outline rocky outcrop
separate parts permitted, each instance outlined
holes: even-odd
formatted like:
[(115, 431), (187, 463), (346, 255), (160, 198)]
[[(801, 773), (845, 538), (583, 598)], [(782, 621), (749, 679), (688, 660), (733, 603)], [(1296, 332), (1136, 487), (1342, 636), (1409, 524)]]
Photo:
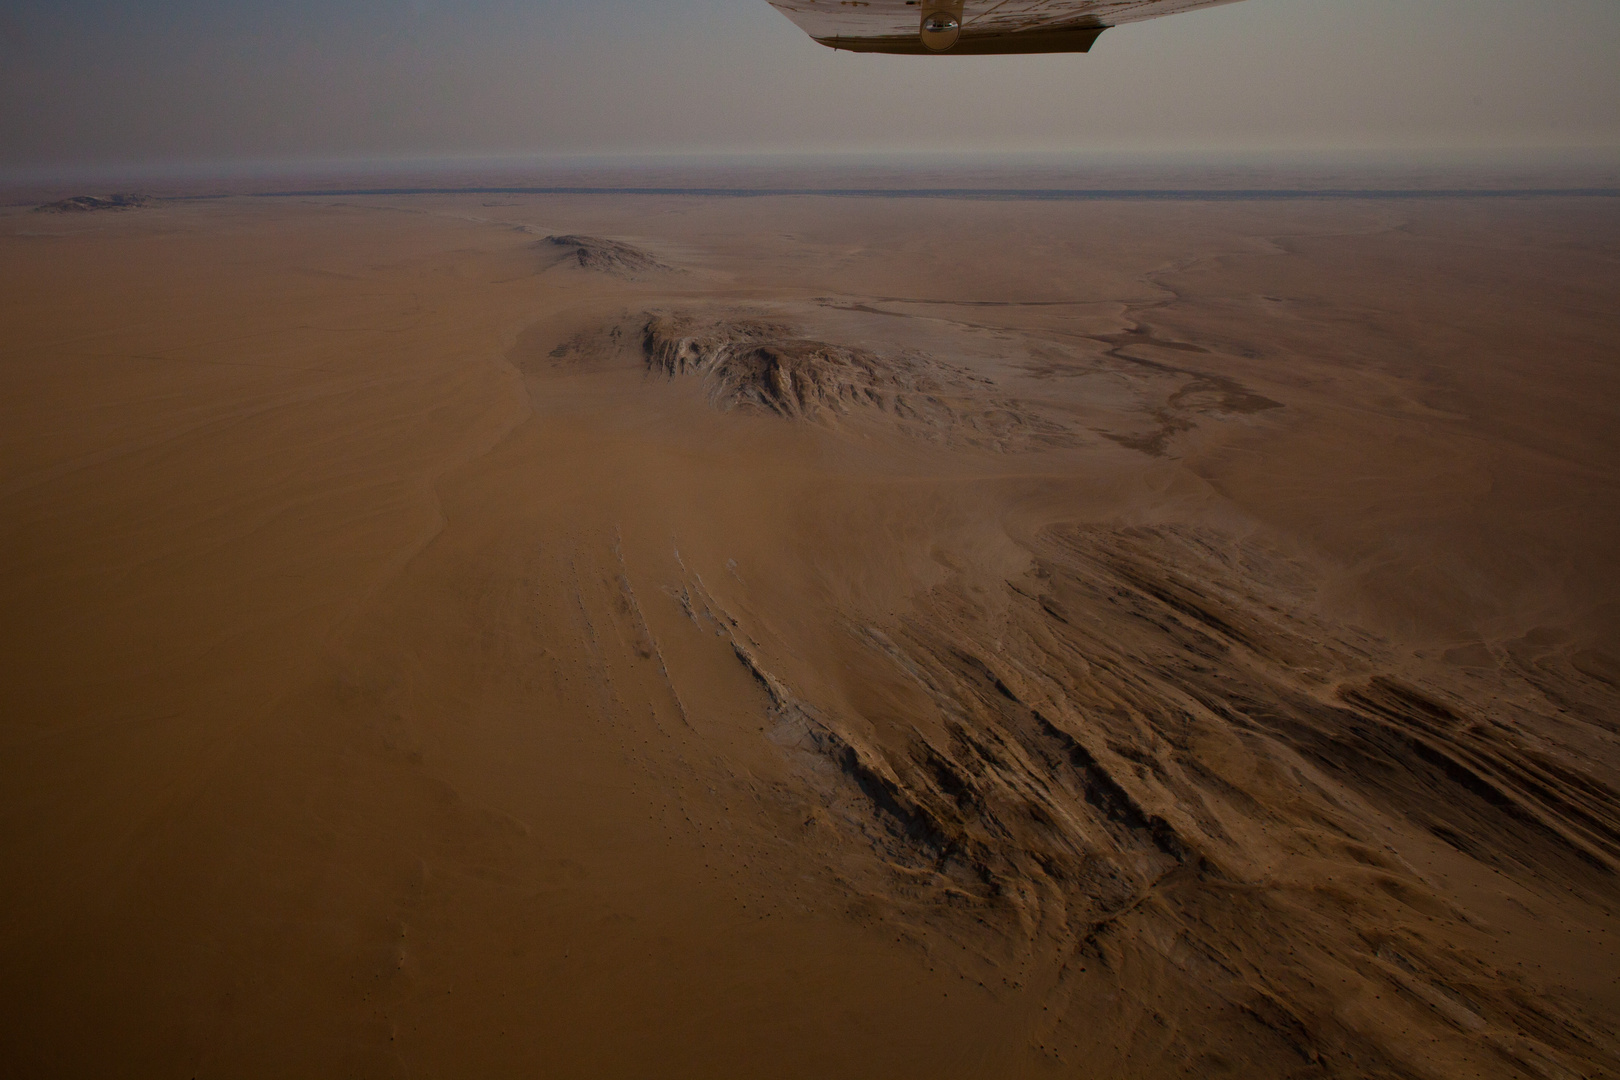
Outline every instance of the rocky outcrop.
[(156, 204), (157, 200), (153, 197), (139, 194), (120, 193), (103, 196), (76, 196), (37, 206), (34, 212), (47, 213), (79, 213), (99, 211), (120, 211), (148, 207)]
[(673, 272), (675, 268), (661, 261), (647, 251), (619, 241), (596, 237), (569, 234), (549, 236), (543, 243), (569, 250), (580, 268), (621, 277), (633, 277), (644, 274)]
[(642, 329), (642, 351), (648, 370), (671, 377), (697, 377), (706, 384), (709, 400), (718, 408), (755, 410), (794, 420), (831, 425), (847, 420), (884, 420), (908, 434), (937, 441), (1002, 450), (1040, 444), (1063, 445), (1072, 437), (1063, 427), (995, 394), (994, 382), (914, 350), (886, 353), (809, 337), (793, 327), (768, 320), (682, 313), (653, 313)]

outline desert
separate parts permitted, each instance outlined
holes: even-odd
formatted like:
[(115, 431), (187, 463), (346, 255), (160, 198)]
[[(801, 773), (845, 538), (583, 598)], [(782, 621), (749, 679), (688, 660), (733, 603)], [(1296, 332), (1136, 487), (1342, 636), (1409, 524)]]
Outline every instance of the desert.
[(1216, 1077), (1596, 1077), (1620, 1075), (1620, 205), (1615, 194), (1108, 198), (663, 193), (291, 194), (135, 199), (118, 213), (0, 211), (0, 746), (1, 1059), (14, 1076)]

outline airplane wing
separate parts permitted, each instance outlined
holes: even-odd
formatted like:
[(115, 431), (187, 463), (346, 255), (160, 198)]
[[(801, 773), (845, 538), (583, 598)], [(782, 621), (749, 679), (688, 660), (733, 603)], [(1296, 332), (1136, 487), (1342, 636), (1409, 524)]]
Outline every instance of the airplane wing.
[(965, 0), (826, 0), (769, 0), (772, 4), (820, 44), (848, 51), (912, 54), (942, 53), (975, 54), (1086, 52), (1103, 30), (1111, 26), (1169, 15), (1236, 0)]

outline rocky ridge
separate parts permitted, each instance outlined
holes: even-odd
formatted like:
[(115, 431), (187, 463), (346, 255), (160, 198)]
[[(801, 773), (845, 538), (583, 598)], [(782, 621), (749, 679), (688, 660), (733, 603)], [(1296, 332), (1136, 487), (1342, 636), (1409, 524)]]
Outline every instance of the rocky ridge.
[(703, 380), (711, 404), (722, 410), (742, 409), (831, 426), (843, 421), (881, 418), (910, 435), (936, 441), (1000, 450), (1072, 444), (1075, 437), (1060, 424), (998, 394), (994, 381), (912, 349), (889, 353), (812, 338), (790, 325), (765, 319), (656, 311), (648, 316), (640, 331), (642, 355), (649, 371), (673, 378), (691, 377)]
[(140, 194), (121, 193), (104, 196), (76, 196), (41, 205), (34, 208), (34, 212), (68, 214), (101, 211), (121, 211), (153, 206), (158, 202), (154, 197)]
[(570, 251), (581, 269), (622, 277), (634, 277), (645, 274), (674, 272), (675, 268), (663, 262), (645, 250), (623, 242), (604, 238), (581, 235), (568, 234), (548, 236), (543, 243)]

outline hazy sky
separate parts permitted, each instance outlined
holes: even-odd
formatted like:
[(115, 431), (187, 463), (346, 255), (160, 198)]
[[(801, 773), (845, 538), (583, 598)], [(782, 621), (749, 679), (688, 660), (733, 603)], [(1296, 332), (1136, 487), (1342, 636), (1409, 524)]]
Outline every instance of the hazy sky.
[(0, 9), (0, 166), (136, 162), (526, 153), (1287, 148), (1350, 146), (1620, 146), (1620, 0), (1256, 0), (1109, 30), (1089, 55), (1029, 57), (891, 57), (836, 53), (816, 45), (763, 0), (8, 0)]

